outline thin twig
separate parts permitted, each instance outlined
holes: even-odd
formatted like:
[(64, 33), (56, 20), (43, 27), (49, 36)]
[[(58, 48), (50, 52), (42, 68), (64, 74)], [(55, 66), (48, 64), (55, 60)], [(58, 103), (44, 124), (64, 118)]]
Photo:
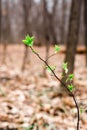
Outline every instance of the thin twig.
[(79, 125), (80, 117), (79, 106), (74, 94), (70, 91), (65, 83), (55, 74), (54, 70), (52, 70), (52, 69), (47, 62), (48, 61), (43, 60), (37, 52), (31, 47), (30, 48), (35, 55), (37, 55), (38, 58), (43, 62), (44, 62), (44, 63), (48, 68), (49, 66), (49, 68), (53, 74), (56, 79), (63, 85), (65, 89), (69, 92), (73, 99), (76, 107), (77, 109), (77, 129), (75, 130), (79, 130)]
[(56, 55), (56, 53), (54, 53), (50, 55), (46, 60), (46, 62), (52, 57)]

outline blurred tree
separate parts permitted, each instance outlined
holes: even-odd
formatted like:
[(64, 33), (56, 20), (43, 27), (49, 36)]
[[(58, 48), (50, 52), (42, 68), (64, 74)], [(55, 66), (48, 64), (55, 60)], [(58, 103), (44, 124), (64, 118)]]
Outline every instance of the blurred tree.
[(45, 0), (43, 0), (43, 26), (44, 24), (43, 30), (43, 34), (44, 38), (45, 42), (44, 40), (46, 47), (46, 55), (45, 59), (47, 60), (49, 55), (49, 51), (50, 43), (49, 45), (50, 41), (49, 30), (49, 13), (47, 7), (47, 1)]
[[(32, 11), (30, 8), (32, 7), (29, 7), (30, 0), (28, 0), (27, 3), (27, 8), (28, 16), (30, 16), (26, 19), (28, 19), (28, 26), (31, 26), (29, 27), (27, 27), (28, 33), (30, 33), (31, 28), (32, 25), (32, 30), (33, 34), (37, 37), (37, 42), (39, 38), (42, 45), (43, 38), (44, 40), (45, 38), (46, 37), (50, 37), (45, 39), (49, 39), (49, 42), (53, 44), (60, 42), (63, 43), (65, 41), (66, 41), (67, 36), (69, 19), (70, 14), (70, 10), (71, 0), (70, 1), (68, 0), (45, 0), (46, 2), (47, 10), (45, 10), (49, 13), (46, 15), (44, 15), (48, 18), (43, 18), (43, 14), (45, 14), (44, 10), (45, 9), (42, 3), (44, 3), (44, 0), (41, 0), (37, 2), (34, 0), (32, 0), (33, 4)], [(12, 37), (12, 38), (11, 40), (15, 39), (13, 40), (16, 42), (21, 42), (19, 41), (23, 38), (24, 34), (26, 34), (24, 30), (23, 29), (25, 25), (25, 20), (24, 20), (27, 14), (25, 16), (24, 13), (23, 5), (22, 1), (24, 0), (2, 0), (2, 4), (3, 2), (5, 7), (7, 1), (9, 1), (9, 18), (11, 30), (11, 34), (13, 34), (13, 38), (12, 36), (10, 35), (8, 35), (9, 38), (8, 39)], [(48, 31), (44, 31), (42, 30), (46, 30), (45, 28), (43, 29), (45, 23), (48, 23)], [(83, 34), (83, 29), (82, 32), (80, 35), (80, 39), (82, 39), (81, 43), (82, 41), (83, 43), (83, 39), (81, 34)], [(4, 20), (2, 28), (4, 28), (5, 22), (8, 20)], [(45, 32), (47, 33), (48, 32), (48, 36), (45, 36)], [(5, 11), (4, 10), (4, 14), (3, 17), (5, 15)], [(23, 1), (26, 3), (26, 0)], [(81, 22), (81, 26), (83, 26), (82, 24)], [(1, 19), (5, 19), (5, 16), (4, 18)], [(3, 10), (3, 5), (2, 8)], [(30, 11), (30, 15), (29, 13)], [(21, 33), (22, 31), (22, 35)]]
[(2, 10), (2, 21), (3, 25), (2, 28), (2, 32), (3, 42), (11, 42), (12, 38), (11, 27), (11, 23), (9, 13), (9, 0), (8, 0), (3, 3), (4, 5), (4, 6)]
[(69, 26), (68, 35), (67, 44), (66, 51), (65, 62), (69, 63), (68, 64), (68, 70), (69, 68), (68, 73), (73, 73), (74, 67), (74, 63), (75, 59), (76, 49), (78, 41), (79, 30), (80, 26), (79, 28), (80, 22), (80, 16), (81, 4), (81, 0), (77, 0), (76, 2), (76, 0), (72, 0), (71, 8), (71, 12), (69, 22)]
[(2, 0), (0, 0), (0, 44), (1, 42), (1, 25), (2, 13), (2, 8), (1, 10), (2, 4)]
[(11, 26), (11, 24), (9, 14), (9, 0), (7, 0), (6, 2), (5, 0), (4, 6), (5, 4), (5, 8), (3, 8), (2, 13), (2, 24), (3, 22), (2, 31), (2, 35), (3, 49), (3, 63), (5, 63), (5, 61), (7, 53), (7, 43), (11, 42), (12, 40)]
[(51, 38), (50, 42), (54, 44), (57, 44), (56, 34), (55, 29), (55, 23), (56, 11), (58, 4), (58, 0), (54, 0), (52, 11), (53, 12), (49, 13), (49, 26), (50, 32), (49, 36), (50, 34), (50, 40)]
[[(46, 55), (45, 60), (48, 62), (47, 60), (49, 56), (50, 43), (51, 44), (52, 43), (56, 44), (57, 42), (55, 28), (55, 24), (54, 17), (55, 19), (56, 8), (58, 0), (54, 0), (52, 11), (53, 12), (50, 12), (48, 11), (47, 2), (46, 0), (43, 0), (43, 34), (44, 38), (45, 42), (44, 40), (46, 47)], [(45, 68), (44, 70), (44, 75), (46, 75)]]
[(43, 31), (43, 35), (45, 40), (46, 50), (46, 58), (45, 59), (47, 60), (49, 55), (49, 51), (50, 43), (58, 44), (57, 43), (56, 35), (55, 28), (55, 19), (54, 21), (55, 18), (56, 8), (58, 1), (59, 0), (54, 0), (52, 11), (53, 12), (50, 12), (48, 11), (47, 2), (46, 0), (43, 0), (43, 26), (44, 24)]
[[(79, 32), (80, 24), (80, 18), (81, 4), (82, 1), (81, 0), (77, 0), (76, 2), (76, 0), (72, 0), (71, 7), (71, 9), (69, 21), (69, 27), (67, 41), (66, 51), (65, 60), (65, 64), (68, 64), (68, 70), (67, 75), (64, 69), (63, 71), (63, 75), (65, 75), (62, 79), (63, 83), (67, 84), (66, 82), (67, 76), (68, 74), (72, 74), (74, 70), (75, 57), (77, 45), (78, 43)], [(61, 94), (65, 94), (66, 96), (66, 88), (64, 92), (64, 89), (65, 88), (61, 87), (60, 92)], [(60, 85), (62, 86), (62, 84)]]
[(85, 30), (85, 41), (86, 53), (86, 68), (87, 66), (87, 0), (84, 0), (84, 18)]
[[(49, 14), (47, 6), (47, 1), (45, 0), (41, 1), (43, 2), (43, 26), (44, 24), (43, 28), (43, 32), (44, 40), (46, 48), (46, 54), (45, 59), (47, 62), (47, 60), (49, 56), (50, 42), (50, 34), (49, 30), (50, 32), (49, 27)], [(43, 76), (46, 76), (46, 68), (44, 68), (43, 72)]]
[[(22, 2), (21, 0), (22, 4), (24, 15), (23, 14), (24, 18), (24, 35), (25, 35), (29, 34), (31, 37), (31, 27), (29, 23), (30, 15), (29, 17), (30, 13), (32, 4), (32, 0), (22, 0)], [(27, 62), (29, 63), (30, 61), (30, 55), (28, 46), (25, 45), (24, 58), (23, 57), (22, 71), (24, 70)]]
[(61, 16), (62, 14), (61, 25), (61, 43), (64, 44), (65, 42), (65, 32), (66, 20), (66, 9), (67, 5), (66, 0), (62, 0), (62, 9)]

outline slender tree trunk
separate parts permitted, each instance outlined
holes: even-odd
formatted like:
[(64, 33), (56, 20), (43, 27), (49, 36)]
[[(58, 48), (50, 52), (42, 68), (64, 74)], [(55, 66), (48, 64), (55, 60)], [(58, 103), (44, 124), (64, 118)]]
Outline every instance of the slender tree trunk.
[(50, 37), (52, 37), (51, 40), (53, 41), (50, 41), (54, 44), (57, 44), (56, 34), (55, 29), (55, 21), (56, 13), (56, 9), (58, 4), (58, 0), (54, 0), (53, 9), (52, 7), (52, 12), (53, 13), (49, 14), (49, 20), (50, 28), (49, 26), (50, 32)]
[(68, 73), (73, 73), (74, 69), (74, 65), (75, 59), (76, 50), (78, 42), (79, 31), (80, 25), (80, 16), (81, 4), (81, 0), (72, 0), (71, 11), (71, 13), (69, 23), (69, 28), (68, 35), (67, 44), (66, 51), (65, 62), (69, 63), (68, 64)]
[(48, 15), (47, 4), (46, 0), (43, 0), (43, 20), (44, 24), (43, 22), (44, 26), (43, 33), (45, 41), (46, 49), (46, 58), (45, 56), (46, 60), (47, 60), (49, 53), (49, 44), (48, 46), (49, 42), (49, 38), (50, 40), (49, 35), (49, 22)]
[(7, 49), (8, 42), (11, 42), (12, 38), (11, 27), (10, 23), (11, 25), (10, 21), (9, 12), (9, 1), (10, 0), (6, 1), (5, 6), (5, 12), (7, 13), (3, 14), (2, 12), (3, 17), (3, 21), (6, 23), (2, 26), (2, 35), (3, 49), (3, 56), (2, 63), (5, 64), (6, 63)]
[(22, 67), (22, 71), (26, 70), (25, 69), (25, 67), (27, 60), (28, 50), (29, 52), (27, 45), (25, 45), (25, 49), (23, 62)]
[(1, 31), (2, 31), (1, 27), (2, 15), (2, 8), (1, 10), (2, 5), (2, 1), (0, 0), (0, 44), (1, 42)]
[(1, 34), (2, 36), (2, 31), (1, 27), (2, 23), (2, 0), (0, 0), (0, 46), (2, 42), (1, 37), (2, 37)]
[[(43, 0), (43, 20), (44, 24), (43, 22), (44, 27), (42, 28), (44, 28), (43, 31), (43, 35), (45, 40), (46, 52), (45, 60), (48, 62), (47, 60), (49, 56), (50, 44), (53, 43), (57, 44), (57, 42), (55, 30), (55, 26), (54, 21), (56, 9), (57, 4), (58, 0), (54, 0), (54, 5), (53, 6), (52, 13), (49, 12), (47, 6), (47, 1), (45, 0)], [(44, 72), (43, 73), (45, 77), (46, 75), (46, 70), (44, 67)]]
[(2, 63), (5, 64), (6, 62), (7, 50), (7, 45), (6, 41), (3, 45), (3, 56)]
[(86, 54), (86, 68), (87, 66), (87, 0), (84, 0), (84, 18), (85, 30), (85, 42)]
[[(27, 34), (31, 35), (31, 29), (29, 28), (31, 28), (29, 24), (29, 21), (28, 20), (31, 9), (31, 2), (33, 1), (29, 0), (22, 0), (23, 9), (24, 13), (24, 32), (26, 36)], [(22, 71), (24, 71), (26, 66), (27, 61), (29, 64), (30, 60), (30, 54), (29, 47), (25, 45), (24, 58), (23, 57)]]
[[(70, 16), (69, 22), (69, 26), (67, 43), (66, 49), (65, 62), (69, 63), (68, 64), (68, 71), (67, 75), (63, 69), (63, 73), (64, 77), (63, 76), (62, 81), (66, 84), (67, 84), (66, 81), (68, 74), (72, 74), (74, 70), (75, 57), (77, 45), (78, 43), (79, 30), (80, 26), (80, 16), (81, 4), (81, 0), (72, 0)], [(67, 95), (66, 94), (66, 89), (64, 90), (65, 89), (61, 86), (63, 85), (61, 85), (60, 93), (63, 94)]]
[[(27, 7), (26, 3), (27, 5), (27, 0), (23, 1), (25, 0), (22, 0), (22, 4), (24, 13), (24, 34), (27, 35), (28, 33), (28, 13)], [(23, 60), (22, 67), (22, 71), (26, 70), (25, 69), (27, 59), (28, 55), (28, 46), (24, 45), (25, 47)]]
[[(43, 2), (43, 25), (44, 25), (43, 29), (43, 33), (44, 39), (46, 50), (45, 60), (47, 60), (49, 56), (50, 42), (49, 29), (49, 16), (47, 7), (47, 3), (46, 0), (41, 1)], [(46, 76), (46, 69), (44, 66), (43, 75), (44, 76)]]
[(62, 18), (61, 22), (62, 20), (61, 25), (61, 43), (64, 44), (65, 42), (65, 28), (66, 24), (65, 26), (66, 20), (66, 9), (67, 3), (66, 5), (66, 0), (62, 0)]
[(48, 42), (46, 42), (46, 53), (45, 60), (48, 62), (47, 60), (49, 55), (49, 50), (50, 46), (49, 41), (49, 36), (48, 38)]

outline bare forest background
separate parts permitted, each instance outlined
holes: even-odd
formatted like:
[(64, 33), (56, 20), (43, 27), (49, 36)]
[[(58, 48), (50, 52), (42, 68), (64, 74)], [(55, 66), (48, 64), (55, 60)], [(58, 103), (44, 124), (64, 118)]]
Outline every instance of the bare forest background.
[[(87, 0), (0, 0), (0, 130), (28, 130), (32, 129), (49, 130), (53, 129), (58, 130), (87, 130)], [(22, 43), (26, 41), (26, 34), (29, 41), (32, 35), (35, 37), (34, 42), (34, 46), (28, 46)], [(31, 49), (35, 47), (35, 50)]]
[[(36, 44), (40, 45), (45, 43), (45, 42), (49, 40), (50, 43), (53, 44), (64, 44), (66, 43), (69, 27), (69, 21), (71, 4), (71, 0), (45, 0), (47, 1), (41, 0), (2, 0), (2, 13), (1, 25), (0, 29), (1, 33), (0, 38), (0, 42), (4, 43), (6, 41), (9, 43), (19, 43), (21, 42), (21, 38), (22, 40), (26, 34), (28, 34), (36, 36), (37, 42), (36, 40)], [(81, 10), (80, 15), (81, 15), (80, 19), (80, 23), (79, 40), (79, 44), (84, 44), (84, 28), (85, 30), (84, 21), (84, 0), (83, 1), (81, 6)], [(0, 5), (1, 7), (1, 3)]]

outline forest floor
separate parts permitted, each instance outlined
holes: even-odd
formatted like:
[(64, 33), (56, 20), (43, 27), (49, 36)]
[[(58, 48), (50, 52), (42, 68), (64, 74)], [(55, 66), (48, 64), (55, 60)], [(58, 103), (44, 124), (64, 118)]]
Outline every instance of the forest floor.
[[(19, 130), (32, 130), (30, 129), (37, 130), (76, 130), (76, 124), (77, 120), (75, 104), (74, 103), (72, 97), (69, 96), (64, 94), (60, 95), (60, 84), (51, 74), (47, 72), (47, 77), (43, 77), (43, 70), (44, 66), (42, 62), (30, 51), (29, 54), (30, 61), (27, 63), (25, 71), (23, 73), (21, 70), (22, 65), (23, 61), (24, 50), (24, 46), (20, 45), (9, 45), (7, 48), (7, 54), (6, 58), (5, 63), (1, 63), (3, 62), (3, 49), (1, 45), (0, 48), (0, 129), (9, 128), (9, 129), (14, 130), (18, 129)], [(76, 97), (81, 108), (84, 108), (82, 113), (80, 115), (80, 130), (87, 130), (87, 69), (85, 66), (85, 55), (83, 54), (77, 54), (76, 56), (74, 74), (75, 74), (74, 79), (74, 83), (77, 90)], [(62, 64), (64, 60), (64, 53), (60, 52), (49, 60), (50, 65), (56, 65), (56, 69), (55, 71), (57, 75), (61, 78), (62, 68)], [(40, 55), (44, 58), (45, 56), (45, 47), (35, 47), (35, 51), (36, 49)], [(54, 50), (52, 46), (50, 49), (50, 53), (51, 55), (54, 51)]]

